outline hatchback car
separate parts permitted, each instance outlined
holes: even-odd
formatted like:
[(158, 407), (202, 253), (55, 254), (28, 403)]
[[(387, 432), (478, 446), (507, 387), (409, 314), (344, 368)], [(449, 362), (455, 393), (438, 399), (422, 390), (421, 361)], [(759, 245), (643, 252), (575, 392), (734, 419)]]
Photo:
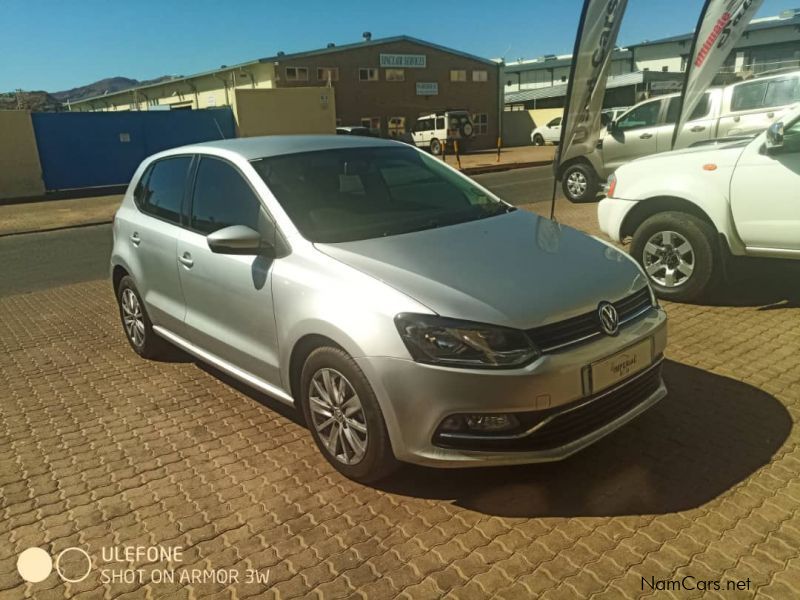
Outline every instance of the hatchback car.
[(510, 205), (429, 154), (400, 142), (351, 136), (280, 136), (221, 141), (178, 148), (149, 157), (137, 170), (114, 221), (111, 267), (122, 323), (130, 345), (142, 357), (154, 357), (170, 343), (283, 402), (298, 407), (323, 455), (344, 475), (366, 482), (388, 475), (400, 461), (437, 466), (495, 465), (559, 460), (596, 441), (656, 403), (666, 392), (659, 370), (666, 342), (666, 321), (640, 268), (624, 253), (603, 242)]

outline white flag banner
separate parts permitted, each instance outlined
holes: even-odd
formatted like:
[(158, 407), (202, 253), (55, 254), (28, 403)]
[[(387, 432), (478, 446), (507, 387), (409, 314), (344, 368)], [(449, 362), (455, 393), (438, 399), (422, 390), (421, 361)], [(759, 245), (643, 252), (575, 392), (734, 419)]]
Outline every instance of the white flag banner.
[(575, 157), (590, 154), (595, 148), (601, 129), (600, 115), (604, 98), (612, 56), (624, 12), (627, 6), (627, 0), (585, 0), (579, 24), (568, 85), (564, 117), (562, 121), (560, 147), (557, 159), (559, 164)]
[(751, 20), (762, 4), (764, 0), (707, 0), (701, 13), (687, 64), (678, 120), (674, 131), (672, 144), (674, 148), (679, 133), (697, 106), (716, 75)]

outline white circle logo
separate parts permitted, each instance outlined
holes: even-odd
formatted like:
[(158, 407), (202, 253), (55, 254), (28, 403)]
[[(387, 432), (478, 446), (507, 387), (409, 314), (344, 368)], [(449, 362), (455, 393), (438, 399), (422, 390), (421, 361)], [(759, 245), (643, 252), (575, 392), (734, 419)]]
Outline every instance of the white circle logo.
[[(77, 547), (70, 547), (61, 551), (57, 557), (55, 563), (56, 570), (61, 578), (65, 581), (71, 583), (75, 583), (80, 582), (87, 578), (91, 571), (92, 563), (90, 556), (85, 550)], [(69, 578), (64, 575), (60, 567), (60, 562), (62, 558), (67, 552), (77, 552), (83, 554), (87, 561), (87, 569), (84, 575), (77, 578)]]
[(21, 577), (26, 581), (32, 583), (37, 583), (43, 581), (52, 573), (53, 563), (52, 559), (48, 552), (38, 547), (32, 547), (23, 551), (19, 556), (17, 562), (17, 569)]

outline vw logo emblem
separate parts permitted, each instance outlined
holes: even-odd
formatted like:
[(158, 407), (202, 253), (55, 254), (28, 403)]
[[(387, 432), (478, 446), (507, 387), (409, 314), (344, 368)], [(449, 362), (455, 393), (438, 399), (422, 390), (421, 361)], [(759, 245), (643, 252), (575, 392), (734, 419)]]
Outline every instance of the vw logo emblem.
[(614, 306), (608, 302), (600, 302), (598, 309), (598, 314), (601, 328), (607, 335), (612, 336), (617, 334), (619, 327), (619, 319), (618, 314)]

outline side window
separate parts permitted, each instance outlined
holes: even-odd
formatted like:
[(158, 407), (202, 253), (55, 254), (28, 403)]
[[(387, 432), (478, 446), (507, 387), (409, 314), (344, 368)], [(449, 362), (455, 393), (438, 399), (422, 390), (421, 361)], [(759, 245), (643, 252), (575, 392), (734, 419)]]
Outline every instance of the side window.
[(767, 89), (767, 81), (756, 81), (742, 84), (735, 86), (732, 94), (731, 107), (731, 111), (739, 111), (755, 109), (763, 107), (765, 94)]
[(190, 227), (206, 235), (224, 227), (235, 225), (243, 225), (259, 231), (259, 219), (260, 201), (240, 173), (231, 165), (219, 159), (208, 157), (202, 157), (197, 172), (193, 196)]
[(776, 107), (791, 104), (800, 100), (800, 78), (796, 77), (790, 77), (769, 81), (767, 88), (764, 103), (764, 107)]
[(176, 157), (159, 160), (150, 167), (149, 172), (137, 198), (141, 211), (151, 215), (178, 224), (180, 223), (181, 207), (184, 195), (188, 171), (191, 161), (191, 157)]
[[(688, 120), (690, 121), (700, 119), (707, 117), (710, 111), (710, 93), (705, 93), (696, 107)], [(678, 117), (678, 112), (680, 108), (680, 97), (673, 97), (669, 99), (669, 102), (665, 124), (676, 124)]]
[(436, 122), (435, 129), (444, 129), (445, 125), (445, 121), (444, 117), (436, 117)]
[(788, 153), (796, 153), (800, 152), (800, 120), (796, 120), (794, 123), (785, 128), (784, 133), (784, 137), (783, 152)]
[(658, 122), (658, 118), (661, 106), (661, 101), (657, 100), (643, 104), (633, 109), (618, 121), (618, 129), (624, 130), (655, 126)]
[(557, 117), (549, 122), (546, 126), (550, 128), (558, 126), (561, 124), (561, 117)]

